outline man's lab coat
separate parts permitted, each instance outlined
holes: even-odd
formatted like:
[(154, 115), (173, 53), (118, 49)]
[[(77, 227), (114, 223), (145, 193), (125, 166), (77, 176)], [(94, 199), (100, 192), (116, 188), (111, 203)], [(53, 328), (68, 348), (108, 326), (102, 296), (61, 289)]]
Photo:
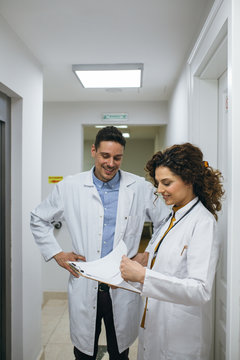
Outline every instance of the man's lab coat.
[[(161, 244), (152, 270), (147, 269), (144, 284), (142, 288), (142, 295), (148, 297), (148, 303), (145, 321), (145, 328), (140, 330), (138, 360), (209, 360), (212, 338), (213, 317), (212, 313), (211, 294), (220, 248), (220, 244), (216, 234), (216, 222), (212, 214), (199, 202), (190, 213), (171, 229)], [(156, 246), (168, 227), (170, 219), (156, 233), (148, 247), (149, 255), (149, 266)], [(175, 217), (177, 222), (184, 214), (197, 200), (196, 198), (177, 211)]]
[[(92, 176), (92, 170), (66, 178), (57, 184), (50, 195), (31, 214), (31, 228), (36, 241), (45, 260), (49, 260), (56, 254), (62, 251), (54, 236), (51, 221), (65, 219), (72, 241), (72, 249), (65, 249), (65, 251), (71, 251), (86, 257), (86, 261), (91, 261), (100, 258), (101, 254), (104, 211), (102, 203), (97, 190), (93, 183)], [(114, 242), (114, 248), (122, 238), (127, 246), (129, 258), (133, 257), (137, 253), (144, 221), (152, 221), (155, 228), (159, 224), (161, 219), (170, 211), (159, 200), (154, 204), (155, 195), (153, 186), (143, 178), (126, 172), (121, 171), (118, 206)], [(69, 305), (71, 338), (74, 345), (81, 351), (92, 356), (94, 347), (95, 325), (97, 305), (98, 282), (81, 277), (76, 278), (70, 274), (69, 283)], [(120, 353), (130, 346), (136, 338), (138, 333), (140, 310), (142, 303), (141, 297), (135, 293), (120, 289), (111, 289), (110, 293), (112, 300), (114, 321), (119, 351)]]

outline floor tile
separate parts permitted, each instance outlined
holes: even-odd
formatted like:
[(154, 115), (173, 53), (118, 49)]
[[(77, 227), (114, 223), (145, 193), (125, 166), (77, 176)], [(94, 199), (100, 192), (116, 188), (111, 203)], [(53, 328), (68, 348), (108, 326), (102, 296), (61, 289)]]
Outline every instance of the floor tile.
[[(69, 322), (68, 308), (68, 304), (67, 300), (57, 299), (51, 299), (47, 301), (42, 310), (42, 341), (44, 349), (45, 360), (74, 360), (73, 350), (73, 346), (70, 339)], [(99, 342), (99, 352), (97, 360), (107, 360), (109, 359), (108, 355), (106, 351), (106, 339), (104, 323), (102, 325), (102, 331), (100, 335)], [(134, 344), (130, 347), (129, 356), (130, 360), (137, 360), (137, 339)]]

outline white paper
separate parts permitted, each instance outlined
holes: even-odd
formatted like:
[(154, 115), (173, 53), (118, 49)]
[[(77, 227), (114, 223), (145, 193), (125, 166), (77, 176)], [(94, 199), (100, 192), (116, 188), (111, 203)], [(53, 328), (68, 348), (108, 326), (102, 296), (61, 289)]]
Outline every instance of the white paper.
[(123, 255), (127, 255), (127, 248), (125, 243), (121, 240), (117, 246), (113, 250), (113, 251), (106, 256), (97, 260), (88, 262), (79, 261), (77, 262), (69, 262), (72, 269), (81, 275), (88, 278), (111, 285), (139, 293), (141, 292), (133, 286), (127, 282), (123, 280), (121, 276), (120, 269), (120, 263)]

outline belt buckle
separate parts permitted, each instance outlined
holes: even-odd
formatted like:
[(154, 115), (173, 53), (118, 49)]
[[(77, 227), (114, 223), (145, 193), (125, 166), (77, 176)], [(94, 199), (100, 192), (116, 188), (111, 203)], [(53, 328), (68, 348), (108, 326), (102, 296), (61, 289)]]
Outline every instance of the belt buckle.
[(109, 286), (107, 284), (103, 283), (99, 283), (98, 287), (98, 291), (103, 292), (108, 292), (109, 290)]

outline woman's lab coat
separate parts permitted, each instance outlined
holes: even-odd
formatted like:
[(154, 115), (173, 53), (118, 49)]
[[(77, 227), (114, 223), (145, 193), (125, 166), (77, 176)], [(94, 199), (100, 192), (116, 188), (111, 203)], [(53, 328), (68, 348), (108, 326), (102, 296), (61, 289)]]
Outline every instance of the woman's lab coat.
[[(148, 297), (148, 303), (144, 329), (140, 327), (138, 360), (208, 360), (211, 347), (212, 331), (212, 312), (210, 299), (219, 253), (220, 244), (216, 236), (216, 222), (212, 214), (199, 202), (186, 217), (172, 228), (161, 244), (152, 270), (147, 269), (144, 283), (142, 289), (142, 295)], [(168, 227), (170, 219), (156, 233), (148, 247), (149, 255), (149, 268), (155, 247)], [(184, 214), (197, 200), (196, 198), (188, 204), (177, 211), (175, 217), (177, 222)]]
[[(31, 214), (31, 228), (36, 241), (46, 261), (50, 260), (54, 255), (62, 251), (54, 236), (51, 221), (65, 219), (72, 241), (72, 249), (65, 249), (66, 252), (71, 250), (77, 254), (85, 256), (88, 262), (100, 258), (101, 254), (104, 211), (98, 192), (93, 183), (92, 170), (87, 172), (68, 177), (55, 186), (52, 193)], [(122, 238), (127, 245), (129, 258), (137, 253), (141, 234), (144, 222), (151, 220), (157, 227), (162, 217), (164, 218), (169, 210), (158, 202), (154, 205), (154, 188), (145, 179), (129, 173), (121, 171), (118, 205), (114, 243), (114, 247)], [(97, 303), (98, 283), (83, 277), (77, 278), (70, 275), (69, 284), (69, 297), (70, 329), (72, 342), (79, 350), (89, 355), (93, 355)], [(120, 353), (130, 346), (137, 336), (140, 319), (140, 308), (142, 304), (141, 297), (135, 293), (120, 289), (111, 289), (110, 294), (112, 299), (114, 320), (119, 351)]]

